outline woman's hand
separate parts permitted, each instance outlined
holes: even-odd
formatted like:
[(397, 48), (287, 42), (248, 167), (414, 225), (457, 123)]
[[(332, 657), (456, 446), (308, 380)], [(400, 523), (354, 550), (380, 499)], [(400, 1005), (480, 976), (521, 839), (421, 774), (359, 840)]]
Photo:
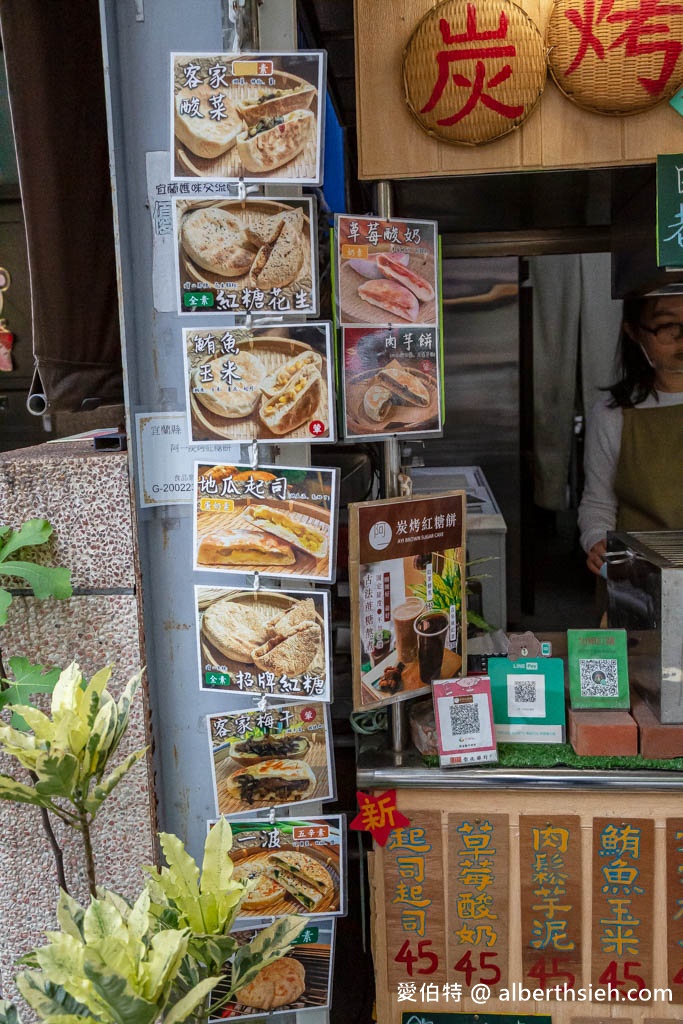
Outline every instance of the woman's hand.
[(603, 564), (606, 551), (606, 541), (602, 540), (593, 545), (588, 552), (586, 564), (589, 570), (596, 575), (600, 575), (600, 571)]

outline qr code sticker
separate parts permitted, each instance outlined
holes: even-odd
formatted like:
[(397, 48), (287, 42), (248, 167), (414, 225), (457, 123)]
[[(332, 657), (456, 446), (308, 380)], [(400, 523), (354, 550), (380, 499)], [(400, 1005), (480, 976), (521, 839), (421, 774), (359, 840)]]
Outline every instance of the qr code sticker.
[(479, 733), (481, 730), (479, 712), (479, 707), (473, 703), (453, 703), (450, 707), (450, 717), (451, 731), (454, 736)]
[(618, 669), (616, 659), (579, 659), (580, 681), (580, 696), (585, 697), (618, 697)]
[(520, 704), (533, 704), (536, 700), (536, 687), (535, 682), (524, 680), (516, 680), (514, 686), (514, 702)]

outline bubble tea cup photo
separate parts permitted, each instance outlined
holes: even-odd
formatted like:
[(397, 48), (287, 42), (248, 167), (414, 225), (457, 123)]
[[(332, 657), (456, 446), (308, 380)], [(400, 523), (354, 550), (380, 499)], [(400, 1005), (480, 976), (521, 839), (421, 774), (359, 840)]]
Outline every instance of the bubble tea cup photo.
[(414, 629), (416, 636), (419, 673), (421, 682), (426, 685), (430, 683), (440, 675), (444, 655), (445, 643), (449, 627), (449, 618), (446, 613), (439, 611), (425, 611), (415, 620)]
[(394, 628), (398, 661), (406, 665), (416, 662), (418, 657), (417, 638), (414, 627), (417, 619), (425, 609), (425, 604), (421, 599), (414, 597), (408, 597), (403, 602), (392, 609), (392, 617)]

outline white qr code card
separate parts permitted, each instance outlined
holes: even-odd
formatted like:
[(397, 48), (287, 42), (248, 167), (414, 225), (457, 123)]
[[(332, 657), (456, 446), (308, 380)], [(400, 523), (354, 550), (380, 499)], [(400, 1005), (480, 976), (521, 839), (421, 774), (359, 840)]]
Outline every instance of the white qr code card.
[(464, 766), (497, 761), (497, 750), (493, 722), (493, 713), (490, 680), (488, 676), (472, 676), (459, 679), (435, 680), (432, 685), (440, 761), (442, 767)]

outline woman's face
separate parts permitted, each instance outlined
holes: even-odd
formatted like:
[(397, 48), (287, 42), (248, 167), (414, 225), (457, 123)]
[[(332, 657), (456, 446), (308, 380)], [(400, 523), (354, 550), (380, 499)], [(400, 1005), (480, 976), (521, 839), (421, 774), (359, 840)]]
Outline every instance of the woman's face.
[(629, 334), (643, 349), (649, 362), (653, 365), (657, 373), (683, 373), (683, 294), (652, 298), (645, 304), (639, 324), (630, 326)]

